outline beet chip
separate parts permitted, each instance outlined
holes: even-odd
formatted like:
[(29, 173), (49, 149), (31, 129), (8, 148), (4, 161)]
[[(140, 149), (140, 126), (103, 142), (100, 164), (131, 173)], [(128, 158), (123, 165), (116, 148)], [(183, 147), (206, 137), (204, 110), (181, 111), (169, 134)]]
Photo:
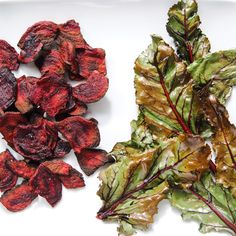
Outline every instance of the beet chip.
[(40, 119), (36, 124), (22, 125), (18, 125), (13, 134), (13, 141), (15, 150), (20, 154), (26, 158), (38, 161), (53, 157), (53, 151), (56, 145), (58, 136), (57, 137), (57, 132), (54, 128), (53, 123), (44, 119)]
[(65, 73), (65, 63), (63, 58), (61, 54), (63, 53), (55, 49), (53, 49), (45, 56), (40, 57), (35, 63), (39, 69), (42, 75), (53, 72), (59, 75), (64, 75)]
[(13, 132), (16, 127), (20, 124), (24, 124), (26, 121), (26, 119), (22, 116), (20, 112), (7, 112), (2, 116), (0, 116), (0, 131), (2, 134), (4, 138), (8, 143), (9, 145), (13, 146)]
[(91, 49), (79, 50), (77, 54), (77, 58), (79, 69), (79, 74), (84, 78), (88, 78), (94, 71), (98, 71), (100, 74), (105, 75), (106, 75), (105, 55), (105, 51), (103, 49), (97, 48), (93, 48), (95, 49)]
[(96, 71), (94, 71), (85, 83), (80, 84), (73, 88), (73, 96), (77, 99), (85, 103), (92, 103), (96, 102), (102, 98), (104, 96), (108, 89), (108, 86), (109, 82), (107, 78), (98, 72)]
[(88, 108), (86, 104), (80, 101), (77, 101), (75, 105), (71, 110), (70, 112), (69, 110), (69, 115), (74, 116), (81, 116), (85, 114), (86, 114)]
[(106, 151), (99, 149), (85, 149), (80, 152), (81, 153), (76, 153), (77, 159), (79, 163), (81, 168), (84, 172), (88, 176), (92, 174), (100, 167), (106, 164), (107, 163), (115, 161), (108, 155)]
[(17, 70), (19, 66), (18, 59), (18, 54), (15, 49), (4, 40), (0, 40), (0, 68), (6, 67), (7, 68), (10, 70)]
[(54, 174), (46, 167), (42, 165), (40, 165), (34, 175), (30, 180), (30, 185), (34, 188), (36, 193), (45, 198), (47, 201), (52, 207), (56, 205), (57, 202), (61, 200), (62, 194), (62, 185), (58, 177)]
[(5, 68), (0, 68), (0, 109), (5, 110), (11, 106), (15, 101), (16, 97), (16, 90), (17, 84), (16, 79), (12, 72), (9, 69)]
[(25, 161), (13, 159), (6, 162), (6, 164), (7, 168), (11, 170), (14, 174), (25, 179), (30, 179), (34, 174), (36, 170), (36, 169), (25, 162)]
[(28, 112), (33, 109), (33, 105), (30, 100), (30, 95), (35, 88), (36, 88), (36, 84), (39, 79), (38, 79), (34, 77), (30, 77), (22, 76), (17, 81), (17, 96), (15, 104), (16, 108), (23, 114), (27, 113)]
[(54, 150), (54, 157), (57, 158), (61, 158), (65, 157), (65, 155), (69, 153), (71, 150), (70, 144), (66, 141), (62, 140), (58, 140), (57, 144)]
[(5, 152), (0, 153), (0, 191), (4, 192), (14, 187), (16, 184), (18, 177), (12, 171), (7, 168), (6, 163), (8, 161), (14, 160), (14, 158), (8, 150), (4, 151)]
[(72, 116), (74, 117), (69, 117), (61, 121), (57, 122), (57, 126), (58, 130), (65, 138), (68, 141), (75, 152), (80, 153), (81, 150), (88, 147), (94, 147), (98, 145), (100, 141), (100, 136), (99, 131), (97, 125), (94, 121), (88, 120), (79, 116)]
[(58, 38), (58, 41), (61, 42), (67, 41), (71, 42), (74, 46), (76, 48), (89, 48), (88, 44), (87, 44), (82, 35), (80, 29), (79, 23), (78, 23), (73, 20), (70, 20), (64, 24), (59, 25), (60, 29), (60, 34)]
[(15, 212), (20, 211), (24, 209), (31, 204), (33, 200), (37, 197), (37, 195), (34, 191), (34, 189), (27, 183), (29, 182), (23, 182), (22, 184), (17, 186), (9, 191), (8, 191), (1, 196), (0, 200), (3, 205), (10, 211)]
[(84, 180), (82, 174), (78, 171), (73, 168), (70, 171), (69, 175), (65, 176), (59, 176), (59, 178), (64, 186), (69, 189), (71, 189), (83, 187), (85, 186)]
[(18, 43), (18, 46), (22, 49), (20, 53), (19, 60), (24, 63), (28, 63), (34, 61), (37, 57), (43, 48), (44, 50), (49, 49), (52, 45), (58, 33), (58, 28), (57, 24), (54, 23), (49, 21), (42, 21), (35, 24), (28, 28), (26, 32), (23, 35)]
[(52, 161), (47, 161), (41, 164), (42, 165), (48, 168), (53, 174), (62, 175), (69, 175), (70, 171), (73, 168), (70, 165), (63, 161), (59, 160), (54, 160)]
[(32, 94), (31, 98), (34, 104), (41, 107), (41, 109), (45, 111), (49, 116), (53, 117), (64, 110), (66, 108), (67, 104), (69, 101), (70, 91), (71, 89), (69, 85), (61, 79), (60, 80), (56, 74), (49, 74), (44, 77), (37, 82), (37, 86), (33, 93)]

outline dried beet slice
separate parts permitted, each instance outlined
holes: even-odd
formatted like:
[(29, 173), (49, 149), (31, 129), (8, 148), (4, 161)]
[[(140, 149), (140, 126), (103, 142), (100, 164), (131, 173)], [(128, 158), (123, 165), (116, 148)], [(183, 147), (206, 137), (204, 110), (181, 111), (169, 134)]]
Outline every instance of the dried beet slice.
[(62, 140), (58, 140), (57, 144), (54, 150), (54, 157), (57, 158), (64, 158), (66, 154), (67, 154), (71, 151), (71, 147), (69, 143), (69, 142)]
[(18, 54), (14, 48), (8, 43), (4, 40), (0, 40), (0, 68), (6, 67), (7, 68), (10, 70), (17, 70), (19, 66), (18, 59)]
[(21, 177), (25, 179), (30, 179), (34, 174), (36, 170), (36, 168), (35, 168), (24, 161), (20, 160), (13, 159), (6, 162), (6, 164), (7, 168), (13, 172), (13, 173), (19, 177)]
[(107, 78), (103, 75), (96, 71), (94, 71), (90, 76), (86, 82), (78, 85), (75, 87), (73, 87), (73, 97), (85, 103), (92, 103), (96, 102), (102, 98), (104, 96), (108, 89), (109, 82)]
[(28, 28), (26, 32), (23, 35), (18, 43), (18, 45), (21, 49), (19, 60), (23, 63), (28, 63), (34, 61), (37, 57), (42, 49), (46, 50), (47, 49), (51, 47), (58, 34), (58, 25), (52, 22), (48, 21), (42, 21), (35, 24)]
[(80, 188), (80, 187), (84, 187), (85, 185), (84, 181), (83, 176), (80, 172), (73, 168), (70, 171), (70, 172), (68, 176), (59, 176), (59, 178), (64, 186), (69, 189)]
[(4, 192), (14, 187), (16, 184), (18, 177), (12, 171), (7, 168), (6, 163), (8, 161), (14, 160), (14, 158), (8, 150), (4, 151), (5, 152), (0, 153), (0, 191)]
[(16, 97), (16, 92), (17, 84), (16, 79), (12, 72), (7, 68), (0, 68), (0, 109), (4, 110), (3, 111), (10, 107), (15, 101)]
[(54, 117), (59, 113), (65, 109), (66, 109), (66, 106), (69, 101), (71, 92), (71, 89), (69, 85), (54, 73), (52, 74), (50, 73), (43, 77), (37, 82), (37, 86), (33, 93), (31, 95), (31, 99), (35, 105), (42, 107), (40, 108), (45, 111), (49, 116)]
[(24, 209), (31, 204), (33, 200), (37, 197), (37, 193), (35, 193), (34, 189), (27, 183), (29, 182), (23, 182), (22, 184), (17, 186), (9, 191), (8, 191), (1, 196), (0, 201), (9, 211), (16, 212), (20, 211)]
[(63, 161), (59, 160), (54, 160), (52, 161), (47, 161), (41, 164), (42, 165), (48, 168), (53, 174), (62, 175), (68, 175), (70, 174), (70, 170), (72, 169), (71, 165), (70, 165)]
[(15, 129), (13, 133), (13, 141), (15, 150), (20, 154), (26, 158), (38, 161), (53, 157), (53, 151), (56, 145), (58, 137), (57, 132), (54, 127), (53, 123), (44, 119), (40, 119), (36, 125), (32, 124), (26, 125), (18, 125)]
[(78, 50), (77, 55), (77, 59), (79, 70), (80, 77), (81, 76), (86, 79), (87, 78), (95, 71), (97, 71), (101, 74), (105, 76), (107, 72), (106, 70), (105, 59), (105, 52), (103, 49), (99, 48), (92, 48), (90, 49)]
[(30, 180), (30, 185), (34, 188), (35, 192), (46, 199), (49, 204), (53, 207), (55, 206), (57, 202), (59, 202), (62, 196), (62, 185), (58, 177), (54, 174), (46, 167), (42, 165), (40, 165), (34, 175)]
[(110, 163), (114, 161), (107, 153), (106, 151), (99, 149), (85, 149), (80, 152), (81, 153), (76, 153), (77, 158), (78, 162), (79, 163), (81, 168), (84, 172), (88, 176), (94, 173), (99, 167), (103, 166), (107, 163)]
[(0, 116), (0, 131), (2, 134), (4, 138), (8, 143), (8, 144), (12, 146), (13, 144), (13, 132), (16, 127), (21, 124), (25, 124), (27, 121), (25, 117), (19, 112), (7, 112), (2, 116)]
[(86, 104), (80, 101), (77, 101), (75, 105), (72, 109), (68, 114), (72, 116), (81, 116), (87, 113), (88, 108)]
[(35, 63), (36, 65), (39, 69), (42, 75), (53, 72), (59, 75), (63, 75), (65, 74), (66, 66), (65, 62), (61, 54), (61, 52), (55, 49), (52, 49), (47, 55), (43, 57), (40, 57)]
[(78, 116), (72, 116), (74, 117), (69, 117), (61, 121), (57, 122), (56, 126), (57, 126), (58, 130), (65, 138), (68, 141), (75, 152), (79, 153), (82, 149), (90, 147), (94, 147), (98, 145), (100, 141), (100, 136), (99, 131), (97, 125), (94, 121), (88, 120), (82, 117)]
[(39, 78), (22, 76), (17, 81), (17, 96), (15, 104), (16, 108), (23, 114), (27, 113), (28, 112), (33, 109), (33, 105), (30, 99), (30, 94), (35, 90), (38, 79)]
[(60, 34), (57, 40), (60, 42), (67, 41), (71, 42), (74, 46), (76, 48), (90, 48), (89, 46), (84, 39), (81, 33), (79, 23), (78, 23), (73, 20), (69, 20), (64, 24), (59, 25), (60, 30)]

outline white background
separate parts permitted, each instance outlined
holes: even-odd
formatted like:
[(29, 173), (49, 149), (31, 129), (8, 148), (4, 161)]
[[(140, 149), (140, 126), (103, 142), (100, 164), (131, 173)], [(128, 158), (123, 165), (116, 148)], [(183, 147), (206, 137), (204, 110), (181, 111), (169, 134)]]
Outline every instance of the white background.
[[(103, 47), (107, 53), (107, 60), (108, 76), (110, 80), (110, 88), (105, 98), (89, 107), (90, 115), (98, 120), (102, 138), (100, 147), (109, 151), (116, 142), (128, 140), (130, 136), (130, 121), (135, 118), (137, 114), (134, 96), (133, 81), (133, 63), (138, 54), (147, 47), (150, 42), (150, 34), (155, 33), (163, 36), (167, 42), (172, 43), (165, 30), (168, 8), (177, 1), (161, 0), (128, 0), (70, 1), (53, 1), (49, 2), (23, 1), (18, 0), (0, 2), (0, 38), (5, 39), (15, 47), (20, 37), (27, 27), (40, 20), (52, 20), (58, 23), (71, 19), (79, 20), (85, 39), (94, 47)], [(105, 224), (95, 218), (97, 211), (102, 203), (96, 195), (99, 183), (96, 175), (86, 179), (86, 188), (78, 190), (69, 190), (63, 189), (63, 197), (61, 201), (55, 208), (51, 208), (42, 198), (36, 199), (30, 207), (19, 213), (10, 213), (0, 206), (0, 231), (2, 235), (31, 236), (51, 235), (60, 236), (74, 235), (87, 236), (97, 235), (108, 236), (116, 236), (116, 224)], [(212, 45), (212, 50), (236, 48), (236, 4), (231, 1), (216, 1), (199, 1), (199, 9), (202, 22), (202, 29), (208, 35)], [(197, 223), (185, 223), (181, 220), (180, 213), (169, 206), (168, 202), (164, 201), (159, 206), (159, 212), (155, 219), (155, 223), (147, 233), (138, 232), (138, 235), (150, 235), (167, 236), (171, 235), (192, 236), (200, 236)], [(235, 97), (234, 95), (228, 105), (232, 121), (236, 124)], [(31, 68), (22, 65), (17, 75), (26, 74), (33, 75)], [(79, 169), (73, 153), (65, 159)], [(5, 151), (5, 145), (2, 141), (0, 149)], [(219, 235), (213, 232), (210, 236)]]

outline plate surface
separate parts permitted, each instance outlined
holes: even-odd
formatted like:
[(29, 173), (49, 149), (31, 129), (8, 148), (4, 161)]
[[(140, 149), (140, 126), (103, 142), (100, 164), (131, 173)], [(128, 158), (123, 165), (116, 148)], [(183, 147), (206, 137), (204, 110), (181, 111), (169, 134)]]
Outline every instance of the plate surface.
[[(50, 20), (61, 23), (73, 18), (80, 23), (85, 38), (91, 46), (105, 48), (107, 55), (108, 76), (110, 80), (110, 88), (105, 98), (99, 102), (89, 107), (90, 115), (98, 120), (102, 138), (100, 147), (110, 151), (116, 142), (128, 140), (130, 136), (130, 121), (136, 117), (137, 113), (135, 102), (133, 84), (133, 64), (135, 59), (150, 43), (150, 34), (155, 33), (163, 36), (167, 42), (172, 43), (165, 29), (167, 18), (167, 12), (170, 6), (177, 1), (163, 0), (98, 0), (69, 2), (65, 0), (56, 2), (22, 2), (0, 2), (0, 37), (6, 40), (15, 47), (20, 37), (27, 27), (40, 20)], [(30, 207), (23, 212), (12, 214), (0, 206), (1, 234), (21, 236), (36, 236), (49, 235), (62, 236), (71, 235), (90, 236), (94, 235), (111, 236), (117, 236), (115, 224), (104, 224), (95, 218), (96, 212), (102, 204), (96, 194), (99, 183), (96, 175), (86, 179), (87, 188), (75, 191), (63, 189), (63, 197), (60, 203), (53, 209), (41, 198), (37, 199)], [(227, 49), (236, 47), (236, 3), (228, 1), (199, 1), (199, 10), (202, 22), (201, 27), (210, 39), (212, 46), (212, 51)], [(192, 236), (200, 236), (197, 223), (183, 223), (179, 213), (171, 208), (164, 200), (159, 207), (159, 213), (155, 218), (155, 223), (147, 233), (140, 232), (136, 235), (150, 235), (167, 236), (171, 235)], [(236, 123), (236, 91), (228, 104), (232, 122)], [(32, 66), (21, 66), (17, 76), (24, 74), (33, 75)], [(65, 159), (79, 169), (73, 154)], [(1, 140), (0, 147), (1, 151), (6, 149), (5, 143)], [(210, 236), (219, 235), (211, 232)]]

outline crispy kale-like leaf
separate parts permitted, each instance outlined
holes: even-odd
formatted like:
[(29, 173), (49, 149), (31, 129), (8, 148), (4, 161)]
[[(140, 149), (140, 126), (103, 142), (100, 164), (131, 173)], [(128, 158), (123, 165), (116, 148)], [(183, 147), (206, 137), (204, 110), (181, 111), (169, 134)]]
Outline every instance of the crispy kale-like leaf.
[(147, 123), (155, 126), (159, 133), (163, 133), (166, 137), (177, 133), (197, 133), (196, 122), (199, 111), (198, 101), (195, 95), (195, 92), (193, 88), (194, 84), (186, 74), (186, 67), (185, 63), (181, 62), (171, 47), (163, 41), (163, 39), (154, 35), (152, 37), (152, 43), (138, 58), (135, 63), (135, 73), (136, 101), (140, 108), (140, 109), (144, 116)]
[(175, 207), (180, 210), (181, 210), (183, 219), (193, 219), (200, 222), (200, 226), (199, 230), (204, 233), (212, 231), (228, 231), (234, 236), (236, 232), (236, 199), (231, 195), (230, 191), (225, 188), (221, 185), (216, 183), (214, 177), (211, 172), (206, 172), (199, 181), (195, 182), (192, 188), (188, 189), (190, 190), (173, 189), (169, 195), (169, 199), (173, 207)]
[(236, 83), (236, 50), (229, 50), (225, 51), (221, 51), (209, 54), (205, 57), (198, 60), (188, 66), (188, 71), (191, 75), (192, 78), (199, 87), (206, 85), (209, 87), (210, 93), (214, 95), (219, 99), (220, 103), (224, 104), (231, 95), (232, 88)]
[[(162, 199), (166, 197), (166, 193), (169, 187), (166, 180), (167, 176), (174, 176), (176, 181), (181, 180), (185, 182), (190, 182), (197, 179), (199, 174), (203, 171), (208, 168), (209, 163), (210, 147), (204, 144), (203, 140), (199, 137), (180, 135), (178, 137), (165, 141), (157, 147), (144, 150), (128, 147), (118, 143), (113, 150), (113, 155), (115, 155), (117, 162), (109, 167), (100, 174), (100, 179), (102, 180), (102, 184), (98, 193), (104, 203), (97, 216), (99, 219), (124, 221), (130, 225), (125, 227), (121, 224), (120, 232), (127, 228), (131, 231), (132, 228), (145, 229), (153, 222), (153, 217), (157, 210), (157, 205)], [(124, 235), (130, 235), (129, 233)]]
[(235, 150), (236, 144), (236, 128), (228, 119), (229, 115), (225, 107), (219, 103), (219, 102), (213, 95), (210, 96), (202, 99), (203, 108), (206, 115), (214, 128), (214, 134), (211, 139), (213, 148), (216, 156), (216, 178), (218, 183), (223, 184), (225, 188), (230, 188), (235, 198), (236, 196), (236, 148)]
[(176, 47), (177, 45), (178, 52), (181, 58), (189, 63), (191, 63), (195, 60), (203, 57), (210, 52), (210, 43), (208, 39), (202, 32), (199, 26), (201, 22), (198, 13), (198, 6), (195, 0), (180, 0), (178, 3), (171, 7), (168, 13), (169, 18), (167, 25), (167, 30), (170, 35), (175, 41)]

